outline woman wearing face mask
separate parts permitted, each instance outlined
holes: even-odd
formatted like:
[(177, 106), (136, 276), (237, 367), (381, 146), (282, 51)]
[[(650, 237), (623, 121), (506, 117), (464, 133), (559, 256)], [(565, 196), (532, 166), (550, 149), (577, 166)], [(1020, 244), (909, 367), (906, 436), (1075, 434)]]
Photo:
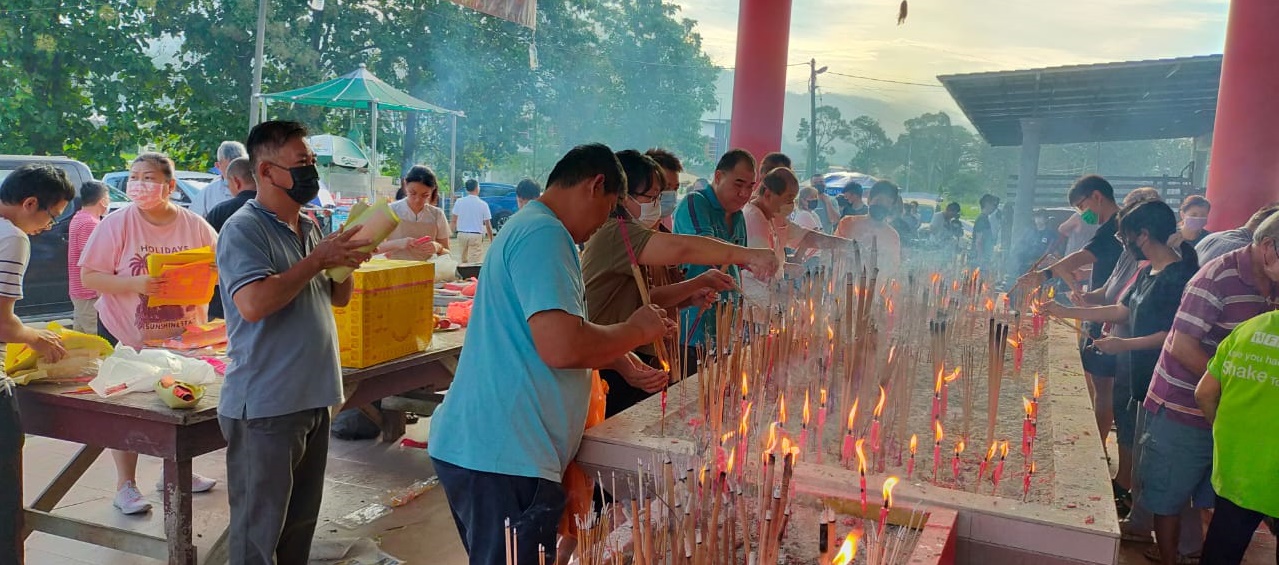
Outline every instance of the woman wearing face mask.
[(836, 236), (857, 241), (863, 250), (869, 250), (873, 244), (877, 246), (879, 257), (880, 269), (896, 269), (902, 262), (900, 236), (888, 221), (893, 209), (900, 204), (899, 189), (894, 183), (882, 180), (877, 182), (870, 188), (868, 214), (864, 216), (847, 216), (841, 220), (836, 230)]
[(448, 253), (451, 234), (450, 224), (443, 210), (433, 204), (438, 201), (438, 182), (435, 174), (430, 168), (419, 165), (411, 168), (404, 179), (405, 197), (392, 203), (390, 207), (401, 220), (397, 227), (377, 249), (377, 253), (385, 253), (392, 259), (427, 261)]
[[(161, 153), (142, 153), (131, 164), (127, 192), (132, 204), (104, 218), (88, 240), (80, 259), (82, 284), (87, 288), (98, 292), (99, 334), (114, 344), (121, 343), (139, 350), (147, 344), (180, 335), (187, 325), (205, 323), (208, 305), (148, 307), (146, 297), (162, 290), (161, 280), (147, 275), (147, 256), (153, 253), (169, 253), (215, 245), (216, 234), (203, 218), (172, 203), (170, 197), (176, 186), (173, 161)], [(151, 506), (142, 496), (136, 484), (137, 453), (113, 451), (117, 474), (117, 494), (112, 504), (125, 515), (147, 512)], [(217, 481), (192, 474), (192, 492), (204, 492), (213, 488)]]
[(1191, 195), (1183, 200), (1180, 206), (1181, 225), (1179, 232), (1183, 240), (1195, 245), (1212, 232), (1205, 229), (1212, 204), (1205, 197), (1198, 195)]
[(790, 218), (795, 224), (805, 229), (818, 231), (822, 230), (822, 223), (818, 213), (822, 204), (817, 190), (810, 187), (800, 189), (796, 207)]
[[(664, 185), (659, 174), (660, 168), (652, 158), (632, 149), (616, 154), (627, 176), (627, 190), (615, 217), (604, 223), (586, 243), (581, 259), (587, 309), (592, 323), (609, 324), (626, 319), (643, 304), (632, 268), (633, 261), (645, 272), (652, 268), (687, 263), (701, 265), (740, 265), (764, 277), (771, 276), (779, 267), (770, 250), (744, 248), (706, 237), (662, 233), (653, 229), (660, 217), (659, 195)], [(646, 398), (667, 384), (671, 378), (657, 368), (652, 347), (643, 347), (600, 373), (609, 384), (607, 415), (612, 415)], [(719, 292), (731, 290), (737, 285), (731, 277), (713, 268), (691, 280), (649, 288), (651, 302), (673, 313), (679, 308), (704, 305), (716, 299)], [(645, 286), (652, 286), (646, 273)]]

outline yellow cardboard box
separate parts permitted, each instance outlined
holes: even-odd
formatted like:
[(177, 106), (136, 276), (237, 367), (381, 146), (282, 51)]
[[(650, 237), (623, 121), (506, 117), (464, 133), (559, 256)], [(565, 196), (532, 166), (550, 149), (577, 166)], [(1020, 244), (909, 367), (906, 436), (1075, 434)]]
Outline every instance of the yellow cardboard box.
[(423, 262), (383, 259), (376, 259), (368, 262), (353, 273), (354, 292), (348, 307), (334, 308), (339, 338), (341, 363), (344, 367), (363, 368), (426, 350), (430, 344), (434, 327), (433, 304), (435, 265)]

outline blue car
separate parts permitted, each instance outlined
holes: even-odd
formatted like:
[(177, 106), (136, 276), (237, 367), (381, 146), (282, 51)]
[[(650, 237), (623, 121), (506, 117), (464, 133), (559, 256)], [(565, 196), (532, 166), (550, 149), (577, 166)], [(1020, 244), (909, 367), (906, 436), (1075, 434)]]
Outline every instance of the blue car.
[(492, 217), (491, 223), (495, 233), (518, 209), (518, 204), (516, 198), (516, 186), (502, 183), (480, 183), (479, 197), (489, 205)]

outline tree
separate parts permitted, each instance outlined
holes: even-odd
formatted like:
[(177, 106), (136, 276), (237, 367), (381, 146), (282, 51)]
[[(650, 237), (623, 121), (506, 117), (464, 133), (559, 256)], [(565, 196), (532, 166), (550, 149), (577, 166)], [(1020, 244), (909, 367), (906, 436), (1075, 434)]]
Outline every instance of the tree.
[(975, 135), (965, 127), (953, 125), (945, 112), (926, 113), (904, 121), (906, 131), (900, 135), (894, 146), (894, 152), (902, 165), (897, 177), (904, 187), (912, 190), (945, 194), (950, 194), (951, 190), (970, 183), (960, 174), (977, 172), (980, 168), (980, 143)]
[[(827, 158), (835, 152), (833, 145), (835, 141), (847, 142), (852, 138), (853, 130), (849, 122), (843, 119), (840, 110), (834, 106), (823, 105), (816, 108), (816, 166), (816, 171), (825, 171), (829, 166)], [(808, 118), (802, 118), (796, 136), (796, 141), (807, 143), (810, 136), (810, 124)]]
[(879, 169), (883, 164), (883, 154), (892, 147), (892, 142), (878, 121), (866, 115), (856, 117), (850, 124), (851, 130), (851, 143), (857, 152), (849, 163), (849, 169), (874, 175), (884, 173)]

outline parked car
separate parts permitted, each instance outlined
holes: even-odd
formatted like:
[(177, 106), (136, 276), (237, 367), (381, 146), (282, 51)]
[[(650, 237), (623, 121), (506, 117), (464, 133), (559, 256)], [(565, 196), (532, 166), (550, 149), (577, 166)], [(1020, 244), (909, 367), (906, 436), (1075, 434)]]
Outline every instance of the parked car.
[[(190, 177), (186, 178), (179, 172), (175, 172), (177, 183), (177, 189), (171, 194), (170, 199), (176, 204), (184, 208), (189, 208), (195, 197), (209, 181), (195, 180), (201, 177)], [(126, 189), (129, 171), (118, 171), (105, 174), (101, 180), (109, 186), (123, 193)], [(191, 173), (195, 175), (202, 175), (211, 176), (204, 173)]]
[[(53, 228), (31, 238), (31, 254), (23, 285), (24, 298), (16, 303), (15, 312), (21, 317), (43, 317), (70, 312), (73, 308), (69, 297), (67, 273), (67, 242), (70, 219), (79, 208), (78, 197), (56, 219)], [(65, 171), (71, 182), (77, 189), (85, 182), (94, 178), (85, 163), (66, 157), (0, 155), (0, 182), (19, 166), (30, 163), (48, 163)]]
[(518, 205), (515, 194), (516, 186), (502, 183), (480, 183), (479, 192), (479, 197), (489, 205), (492, 216), (491, 223), (495, 232), (499, 230), (506, 220), (518, 210)]

